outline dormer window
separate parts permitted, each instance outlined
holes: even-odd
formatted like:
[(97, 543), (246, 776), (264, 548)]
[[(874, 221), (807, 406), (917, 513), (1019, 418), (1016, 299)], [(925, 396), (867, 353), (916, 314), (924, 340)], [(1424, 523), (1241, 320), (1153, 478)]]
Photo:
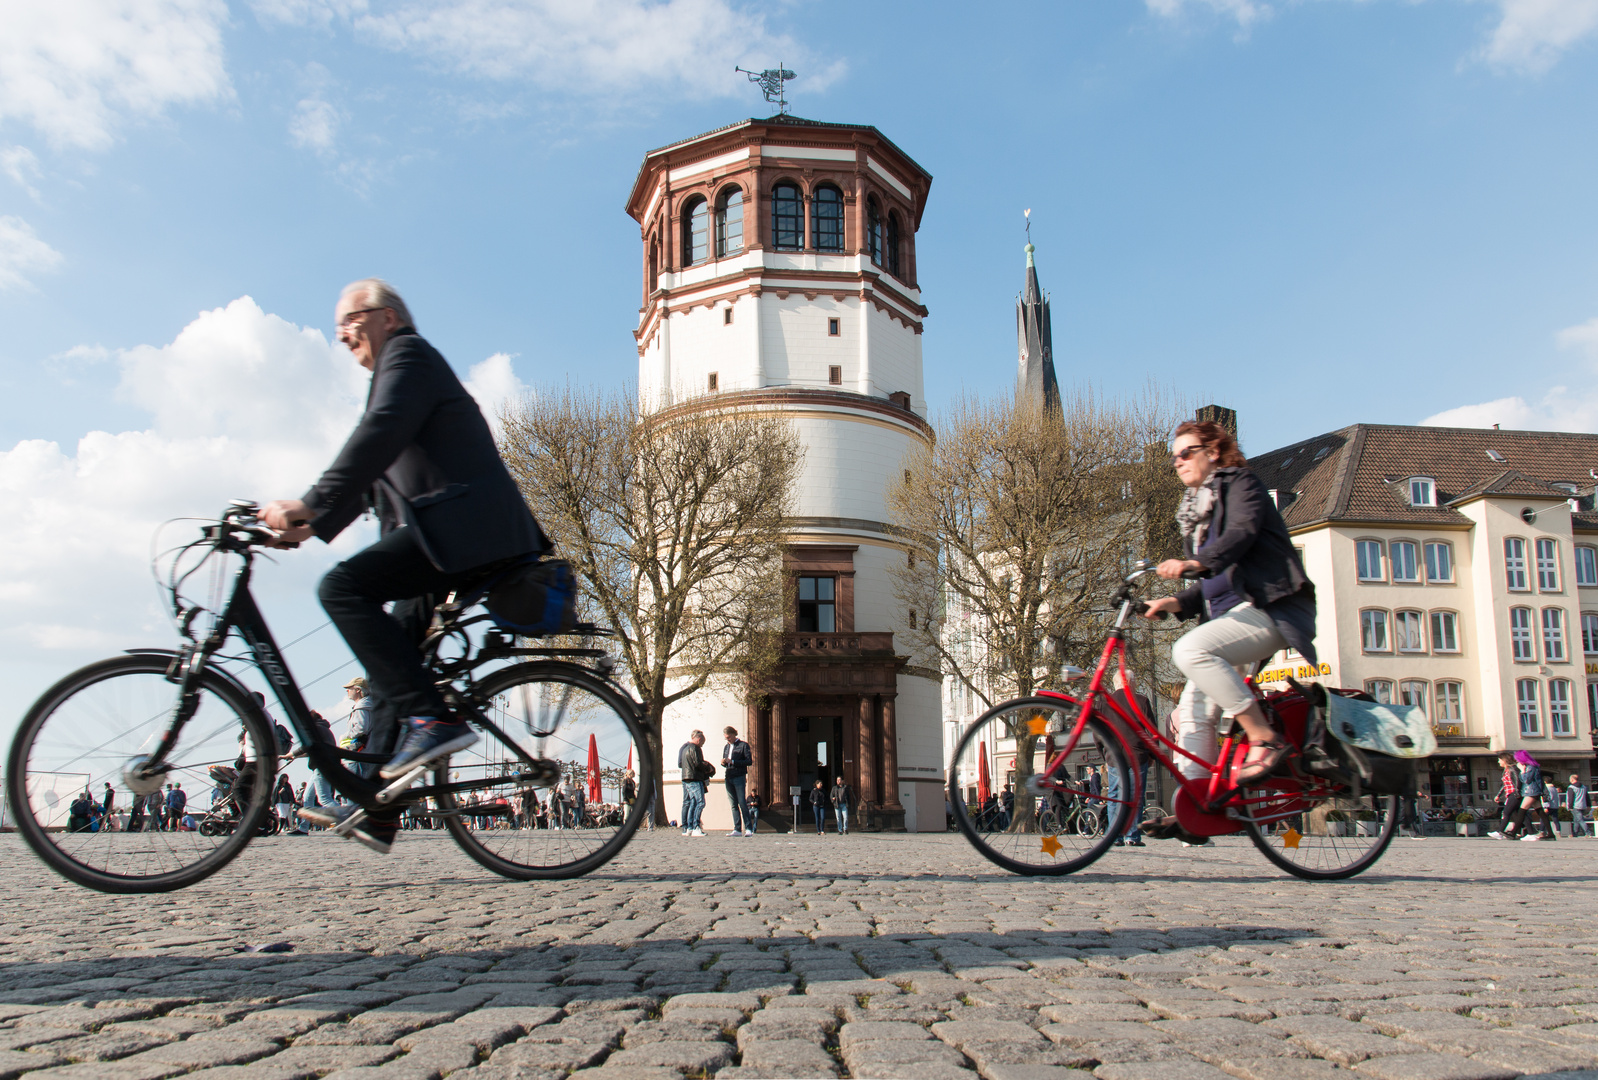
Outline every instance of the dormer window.
[(1427, 477), (1413, 477), (1408, 480), (1408, 495), (1410, 505), (1414, 507), (1433, 507), (1437, 505), (1434, 479)]

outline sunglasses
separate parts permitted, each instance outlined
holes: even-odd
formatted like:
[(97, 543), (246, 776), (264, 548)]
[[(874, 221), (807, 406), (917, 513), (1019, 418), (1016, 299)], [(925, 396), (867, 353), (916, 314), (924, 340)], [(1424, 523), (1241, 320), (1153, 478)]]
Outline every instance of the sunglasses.
[(1195, 444), (1175, 453), (1171, 454), (1171, 461), (1173, 466), (1186, 461), (1204, 449), (1203, 444)]

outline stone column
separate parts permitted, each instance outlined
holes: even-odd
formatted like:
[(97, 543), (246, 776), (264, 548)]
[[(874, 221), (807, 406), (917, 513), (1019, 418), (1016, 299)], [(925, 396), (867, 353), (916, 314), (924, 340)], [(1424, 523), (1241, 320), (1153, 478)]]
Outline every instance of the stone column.
[(877, 739), (875, 733), (875, 711), (872, 695), (861, 695), (858, 705), (858, 731), (860, 786), (857, 799), (862, 806), (877, 803)]
[(885, 810), (902, 811), (898, 790), (898, 761), (896, 723), (896, 695), (889, 694), (882, 697), (882, 737), (884, 770), (884, 786), (882, 802)]
[(787, 751), (787, 710), (785, 698), (774, 694), (771, 701), (770, 740), (770, 789), (767, 797), (781, 806), (792, 808), (788, 788), (786, 763)]
[(754, 718), (751, 728), (751, 739), (754, 745), (756, 762), (755, 779), (758, 793), (765, 805), (769, 805), (773, 798), (773, 789), (771, 785), (771, 758), (770, 753), (771, 739), (770, 708), (751, 707)]

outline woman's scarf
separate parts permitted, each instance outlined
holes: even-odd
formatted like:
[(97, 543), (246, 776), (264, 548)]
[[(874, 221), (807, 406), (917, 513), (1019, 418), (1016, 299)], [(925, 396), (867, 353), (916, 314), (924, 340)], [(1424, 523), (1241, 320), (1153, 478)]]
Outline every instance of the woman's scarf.
[(1219, 476), (1213, 472), (1202, 485), (1185, 489), (1175, 516), (1183, 536), (1191, 540), (1191, 550), (1195, 552), (1205, 543), (1210, 521), (1217, 501)]

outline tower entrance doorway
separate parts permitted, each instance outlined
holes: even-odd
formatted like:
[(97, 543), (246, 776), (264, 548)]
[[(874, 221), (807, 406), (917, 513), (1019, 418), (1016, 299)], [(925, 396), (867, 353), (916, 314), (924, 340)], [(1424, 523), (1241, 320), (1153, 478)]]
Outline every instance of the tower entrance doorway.
[(800, 792), (800, 819), (813, 823), (809, 794), (818, 779), (829, 794), (833, 782), (843, 768), (843, 716), (800, 716), (795, 719), (795, 751), (796, 757), (794, 773)]

